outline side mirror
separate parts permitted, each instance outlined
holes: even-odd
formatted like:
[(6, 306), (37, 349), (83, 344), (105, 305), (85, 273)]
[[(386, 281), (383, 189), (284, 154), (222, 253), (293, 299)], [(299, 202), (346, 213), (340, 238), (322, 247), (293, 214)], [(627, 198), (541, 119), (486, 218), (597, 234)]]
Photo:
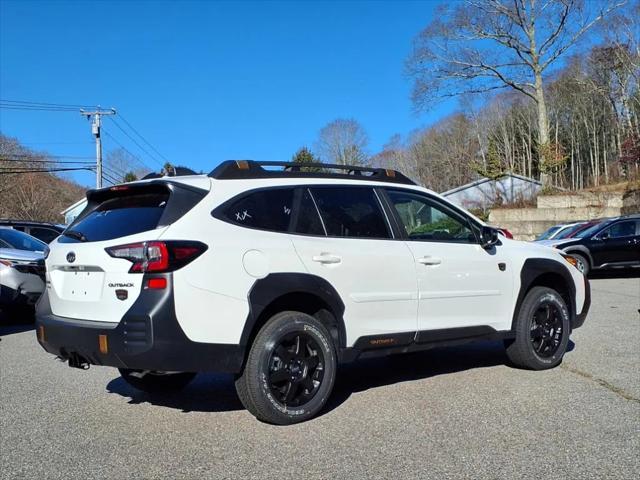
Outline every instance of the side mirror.
[(610, 238), (610, 233), (608, 230), (604, 232), (599, 236), (599, 239), (604, 240), (606, 240)]
[(498, 243), (499, 239), (498, 234), (498, 230), (495, 228), (487, 226), (483, 226), (480, 233), (480, 239), (482, 248), (486, 249), (490, 248)]

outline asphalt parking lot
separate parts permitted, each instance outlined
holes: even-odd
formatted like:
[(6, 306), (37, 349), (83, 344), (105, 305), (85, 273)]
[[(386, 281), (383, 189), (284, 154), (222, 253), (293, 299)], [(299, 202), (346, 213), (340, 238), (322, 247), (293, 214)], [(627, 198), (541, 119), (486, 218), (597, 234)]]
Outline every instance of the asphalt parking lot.
[(575, 346), (558, 369), (542, 372), (521, 371), (508, 366), (501, 345), (492, 343), (436, 350), (406, 356), (360, 362), (342, 369), (330, 405), (319, 418), (292, 427), (275, 427), (258, 422), (240, 406), (230, 376), (200, 375), (183, 393), (167, 396), (151, 396), (135, 391), (119, 379), (116, 369), (93, 367), (87, 371), (74, 370), (55, 360), (37, 345), (32, 327), (4, 317), (0, 329), (0, 478), (77, 479), (94, 478), (438, 478), (636, 478), (640, 477), (640, 278), (609, 278), (592, 280), (593, 305), (585, 326), (571, 336)]

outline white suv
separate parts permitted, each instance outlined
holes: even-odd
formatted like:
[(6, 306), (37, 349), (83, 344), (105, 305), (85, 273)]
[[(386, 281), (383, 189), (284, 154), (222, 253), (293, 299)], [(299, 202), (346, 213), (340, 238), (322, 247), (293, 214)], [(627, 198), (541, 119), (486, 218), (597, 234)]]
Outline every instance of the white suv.
[(590, 303), (588, 281), (560, 251), (507, 239), (473, 216), (393, 170), (323, 165), (303, 166), (278, 162), (226, 161), (208, 175), (157, 178), (88, 192), (88, 207), (50, 247), (47, 266), (47, 288), (37, 307), (37, 336), (44, 349), (68, 361), (70, 366), (86, 368), (91, 364), (117, 367), (126, 381), (145, 392), (183, 388), (199, 371), (236, 373), (236, 389), (244, 406), (259, 419), (279, 425), (310, 419), (321, 410), (332, 390), (338, 364), (365, 357), (393, 354), (484, 339), (504, 340), (510, 360), (517, 366), (533, 369), (551, 368), (561, 363), (572, 330), (583, 324)]

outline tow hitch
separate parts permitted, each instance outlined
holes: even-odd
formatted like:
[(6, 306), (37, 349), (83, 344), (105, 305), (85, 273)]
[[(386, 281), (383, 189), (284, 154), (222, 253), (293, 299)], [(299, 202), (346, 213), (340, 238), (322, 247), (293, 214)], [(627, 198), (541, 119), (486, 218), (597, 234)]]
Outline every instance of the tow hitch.
[(68, 366), (73, 368), (77, 368), (85, 370), (89, 369), (90, 365), (88, 361), (84, 358), (75, 352), (71, 352), (65, 357), (60, 356), (56, 358), (63, 362), (68, 361)]

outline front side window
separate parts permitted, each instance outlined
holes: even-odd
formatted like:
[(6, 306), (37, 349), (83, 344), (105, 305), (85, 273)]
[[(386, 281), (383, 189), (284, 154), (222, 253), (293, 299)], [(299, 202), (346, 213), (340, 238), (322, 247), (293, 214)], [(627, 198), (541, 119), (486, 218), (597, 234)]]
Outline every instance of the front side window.
[(414, 240), (461, 243), (476, 243), (476, 237), (471, 228), (468, 220), (461, 215), (436, 202), (425, 196), (407, 191), (393, 190), (387, 190), (388, 195), (393, 206), (397, 212), (409, 240)]
[(379, 201), (373, 189), (366, 187), (317, 187), (310, 189), (323, 221), (328, 236), (339, 237), (376, 238), (392, 238)]
[(632, 236), (636, 235), (636, 221), (623, 221), (614, 224), (602, 232), (601, 237), (604, 238), (619, 238)]
[(282, 232), (288, 231), (292, 216), (294, 196), (294, 190), (290, 188), (281, 188), (256, 191), (231, 202), (224, 210), (224, 216), (230, 221), (235, 224), (247, 227)]

